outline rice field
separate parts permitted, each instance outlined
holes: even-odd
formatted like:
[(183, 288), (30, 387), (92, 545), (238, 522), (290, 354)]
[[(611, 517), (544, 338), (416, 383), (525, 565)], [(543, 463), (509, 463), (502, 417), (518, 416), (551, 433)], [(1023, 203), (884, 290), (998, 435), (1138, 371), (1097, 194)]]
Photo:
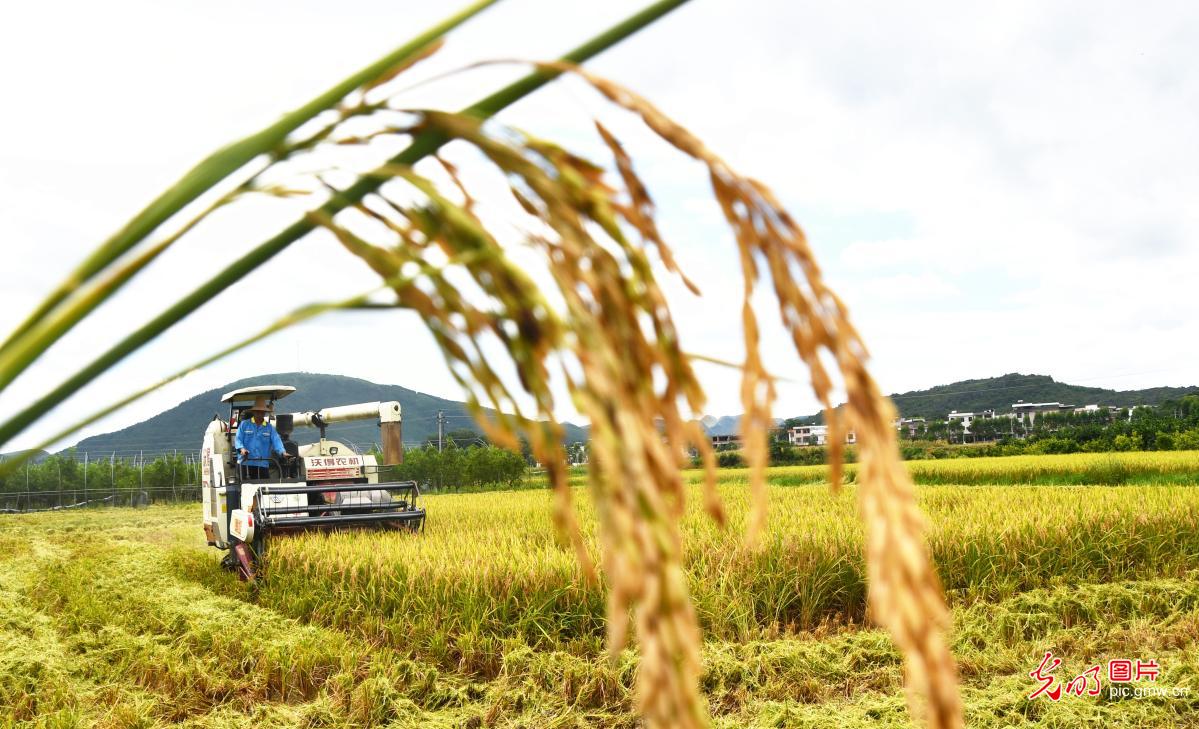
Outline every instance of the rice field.
[[(965, 458), (907, 461), (905, 465), (916, 483), (927, 485), (1132, 485), (1193, 484), (1199, 464), (1199, 451), (1159, 451), (1155, 452), (1121, 452)], [(823, 483), (827, 480), (827, 466), (814, 465), (771, 468), (771, 483), (781, 486)], [(719, 478), (726, 483), (744, 482), (747, 469), (722, 469)], [(845, 479), (852, 481), (856, 476), (857, 465), (849, 463), (845, 468)], [(691, 479), (697, 483), (702, 475), (697, 471), (691, 473)], [(581, 485), (585, 478), (578, 476), (576, 481)]]
[[(8, 516), (0, 526), (0, 726), (59, 727), (489, 727), (636, 726), (631, 693), (636, 662), (633, 650), (610, 662), (604, 651), (604, 586), (585, 584), (571, 554), (556, 542), (543, 490), (429, 496), (426, 533), (304, 535), (272, 541), (265, 582), (252, 589), (219, 569), (217, 551), (203, 547), (196, 506)], [(928, 517), (933, 557), (954, 608), (954, 639), (970, 726), (1199, 726), (1199, 453), (1027, 457), (914, 463), (929, 477), (963, 482), (920, 487), (918, 495)], [(898, 653), (866, 612), (860, 528), (855, 521), (853, 484), (832, 496), (825, 486), (802, 484), (806, 469), (773, 469), (769, 532), (759, 550), (748, 550), (740, 539), (746, 514), (744, 473), (721, 472), (731, 523), (722, 531), (699, 514), (697, 498), (685, 518), (687, 570), (705, 636), (703, 687), (716, 727), (836, 727), (909, 726)], [(1167, 697), (1028, 699), (1037, 684), (1028, 675), (1048, 649), (1064, 661), (1057, 674), (1065, 681), (1092, 665), (1117, 657), (1155, 659), (1162, 669), (1155, 685), (1179, 691)], [(1131, 474), (1121, 485), (1057, 485), (1070, 468), (1096, 474), (1113, 463)], [(582, 491), (578, 514), (588, 530), (594, 521)], [(1020, 475), (1036, 485), (1007, 485)]]

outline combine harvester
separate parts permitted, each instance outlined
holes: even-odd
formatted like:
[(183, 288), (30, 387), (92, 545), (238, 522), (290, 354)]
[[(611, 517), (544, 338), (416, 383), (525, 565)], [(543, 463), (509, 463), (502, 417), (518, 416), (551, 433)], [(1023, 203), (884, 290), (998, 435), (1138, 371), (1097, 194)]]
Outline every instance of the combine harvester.
[[(208, 545), (229, 551), (222, 564), (238, 571), (242, 578), (253, 582), (269, 536), (293, 531), (359, 528), (423, 530), (425, 511), (416, 504), (420, 492), (415, 481), (381, 481), (379, 476), (402, 461), (401, 411), (399, 402), (375, 402), (326, 408), (313, 412), (273, 415), (274, 403), (295, 391), (294, 386), (262, 385), (238, 389), (224, 395), (221, 401), (231, 403), (227, 421), (216, 416), (205, 431), (202, 449), (203, 526)], [(251, 416), (251, 410), (262, 410), (281, 438), (285, 454), (271, 457), (267, 468), (248, 467), (239, 462), (235, 439), (239, 424)], [(326, 438), (326, 427), (334, 423), (377, 418), (381, 431), (384, 465), (378, 465), (374, 455), (357, 453), (350, 445)], [(320, 441), (300, 446), (290, 439), (296, 427), (314, 427), (320, 430)]]

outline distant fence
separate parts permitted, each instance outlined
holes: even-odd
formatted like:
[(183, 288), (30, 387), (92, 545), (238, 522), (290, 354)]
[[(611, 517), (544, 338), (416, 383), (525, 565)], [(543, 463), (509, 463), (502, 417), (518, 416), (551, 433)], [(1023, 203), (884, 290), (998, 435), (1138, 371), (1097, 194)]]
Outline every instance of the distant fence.
[(154, 504), (198, 502), (201, 498), (200, 488), (197, 484), (172, 487), (124, 488), (83, 490), (79, 489), (32, 491), (13, 491), (0, 493), (0, 514), (8, 514), (108, 507), (140, 507)]
[(200, 500), (201, 463), (198, 453), (185, 451), (113, 451), (102, 453), (69, 450), (17, 465), (11, 462), (6, 470), (0, 462), (0, 513), (11, 513), (111, 506), (141, 506), (156, 503), (194, 502)]
[[(0, 513), (10, 513), (110, 506), (138, 506), (157, 503), (195, 502), (201, 499), (201, 458), (199, 452), (190, 450), (132, 449), (105, 451), (81, 451), (70, 449), (22, 463), (0, 455)], [(343, 441), (357, 452), (362, 453), (381, 450), (378, 443)], [(414, 451), (424, 444), (412, 442), (404, 444), (406, 450)]]
[[(71, 449), (18, 464), (10, 460), (8, 469), (4, 468), (5, 459), (0, 456), (0, 514), (113, 506), (137, 507), (150, 504), (196, 502), (201, 499), (201, 458), (199, 452), (186, 450), (130, 449), (107, 451), (81, 451)], [(344, 441), (360, 452), (364, 452), (361, 445)], [(372, 444), (362, 444), (368, 452)]]

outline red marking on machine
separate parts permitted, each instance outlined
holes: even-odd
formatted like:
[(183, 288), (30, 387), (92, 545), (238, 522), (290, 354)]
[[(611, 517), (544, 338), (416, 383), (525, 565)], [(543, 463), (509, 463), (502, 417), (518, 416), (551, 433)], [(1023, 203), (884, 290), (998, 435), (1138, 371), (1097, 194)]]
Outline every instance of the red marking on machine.
[(309, 456), (305, 458), (306, 474), (308, 480), (353, 479), (362, 476), (363, 459), (359, 455), (334, 457), (326, 456)]

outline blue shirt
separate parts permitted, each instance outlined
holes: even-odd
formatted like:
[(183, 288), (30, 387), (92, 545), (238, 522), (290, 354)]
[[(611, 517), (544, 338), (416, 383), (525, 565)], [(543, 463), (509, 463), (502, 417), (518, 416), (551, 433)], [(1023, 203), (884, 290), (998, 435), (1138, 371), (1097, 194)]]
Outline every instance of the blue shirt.
[[(240, 423), (234, 440), (234, 446), (238, 453), (238, 461), (241, 465), (264, 467), (269, 465), (268, 460), (272, 453), (281, 455), (285, 452), (281, 439), (273, 426), (265, 420), (262, 425), (258, 425), (251, 420), (245, 420)], [(245, 449), (249, 453), (248, 457), (243, 457), (240, 453), (241, 449)]]

